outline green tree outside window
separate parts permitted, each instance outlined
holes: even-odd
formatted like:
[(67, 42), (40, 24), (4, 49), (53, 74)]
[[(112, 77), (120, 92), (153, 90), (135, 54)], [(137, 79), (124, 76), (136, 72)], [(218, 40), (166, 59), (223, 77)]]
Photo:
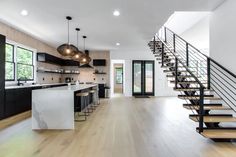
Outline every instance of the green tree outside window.
[(29, 50), (19, 47), (17, 47), (17, 56), (16, 54), (17, 60), (17, 79), (19, 79), (23, 78), (28, 80), (32, 80), (34, 76), (33, 75), (33, 52)]
[(8, 80), (14, 80), (14, 46), (10, 44), (6, 44), (5, 47), (6, 56), (5, 61), (6, 59), (5, 68), (5, 79)]

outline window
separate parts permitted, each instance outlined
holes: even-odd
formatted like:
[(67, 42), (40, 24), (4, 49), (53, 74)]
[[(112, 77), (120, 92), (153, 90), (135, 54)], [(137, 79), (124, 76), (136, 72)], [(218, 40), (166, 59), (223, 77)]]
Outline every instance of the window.
[(23, 80), (33, 81), (34, 79), (34, 55), (33, 51), (19, 46), (16, 44), (11, 44), (7, 43), (6, 46), (6, 66), (5, 64), (6, 73), (5, 77), (6, 81), (15, 81), (19, 79), (25, 79)]
[(123, 68), (116, 68), (116, 84), (122, 84), (123, 82)]
[(5, 49), (6, 53), (6, 63), (5, 67), (6, 65), (5, 72), (5, 79), (8, 81), (14, 81), (15, 77), (14, 72), (15, 74), (14, 70), (15, 72), (14, 59), (14, 46), (10, 44), (6, 44), (5, 48), (6, 50)]
[(33, 57), (33, 52), (29, 50), (19, 47), (17, 47), (16, 53), (17, 69), (17, 79), (19, 79), (23, 78), (27, 80), (32, 80), (34, 79), (34, 75), (33, 72), (34, 74)]

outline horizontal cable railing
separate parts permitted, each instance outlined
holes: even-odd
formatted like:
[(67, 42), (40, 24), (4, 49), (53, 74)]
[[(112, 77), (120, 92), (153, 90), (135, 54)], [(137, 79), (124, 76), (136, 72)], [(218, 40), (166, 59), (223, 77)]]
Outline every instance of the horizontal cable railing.
[[(188, 86), (184, 86), (184, 88), (199, 88), (199, 91), (194, 94), (189, 96), (199, 99), (196, 101), (191, 101), (191, 103), (195, 105), (199, 105), (199, 119), (198, 117), (199, 125), (199, 132), (203, 132), (203, 116), (205, 112), (204, 109), (204, 89), (213, 89), (216, 94), (232, 109), (236, 112), (236, 75), (231, 72), (211, 58), (206, 55), (192, 45), (169, 29), (165, 27), (160, 30), (158, 38), (161, 42), (162, 48), (160, 54), (162, 57), (162, 67), (164, 64), (164, 52), (170, 52), (173, 54), (175, 61), (171, 59), (170, 63), (173, 64), (175, 72), (175, 76), (173, 80), (175, 83), (175, 88), (183, 88), (183, 85), (179, 86), (178, 81), (181, 81), (181, 73), (179, 75), (179, 71), (186, 69), (187, 73), (189, 73), (193, 78), (184, 78), (184, 81), (196, 81), (196, 84), (189, 84)], [(182, 92), (180, 93), (185, 94), (188, 96), (189, 92)], [(154, 36), (154, 44), (156, 38)], [(155, 53), (155, 46), (154, 51)]]
[[(162, 40), (163, 39), (157, 38), (162, 42), (161, 63), (163, 67), (165, 62), (164, 63), (165, 52), (168, 52), (173, 54), (171, 55), (175, 57), (167, 62), (170, 64), (174, 65), (174, 68), (169, 68), (172, 69), (171, 72), (175, 78), (174, 80), (176, 90), (177, 88), (181, 88), (179, 84), (179, 82), (184, 81), (192, 81), (190, 80), (182, 80), (178, 78), (184, 73), (190, 75), (192, 78), (196, 83), (195, 85), (191, 84), (186, 87), (187, 88), (191, 86), (198, 88), (199, 88), (199, 95), (193, 95), (197, 100), (198, 98), (198, 105), (200, 106), (199, 115), (200, 115), (198, 119), (199, 123), (199, 132), (202, 132), (203, 130), (203, 117), (204, 113), (205, 113), (203, 109), (204, 99), (204, 91), (205, 87), (202, 82), (198, 79), (191, 69), (188, 64), (185, 63), (187, 62), (180, 57), (179, 56), (177, 52), (176, 54), (175, 47), (172, 50), (171, 45), (167, 44), (169, 43)], [(186, 70), (183, 72), (179, 69), (183, 68)], [(167, 36), (168, 38), (169, 36), (167, 33), (165, 36), (168, 41)], [(169, 41), (173, 41), (173, 43), (175, 43), (175, 39), (171, 40), (171, 38)], [(156, 37), (155, 36), (153, 41), (155, 44), (156, 38)], [(173, 44), (174, 46), (176, 45), (174, 44)], [(154, 48), (153, 48), (154, 50), (156, 49)], [(153, 45), (155, 45), (154, 43)], [(174, 59), (174, 63), (173, 61)]]
[[(179, 36), (169, 29), (165, 27), (163, 28), (165, 33), (166, 32), (165, 38), (166, 37), (165, 41), (168, 45), (174, 49), (174, 52), (179, 55), (179, 58), (184, 62), (186, 66), (191, 67), (192, 73), (194, 73), (195, 77), (196, 75), (200, 81), (205, 84), (206, 83), (208, 78), (207, 75), (207, 56), (202, 53), (197, 49), (193, 46), (187, 42), (181, 37)], [(204, 86), (207, 87), (207, 85)]]
[(218, 63), (212, 59), (210, 59), (210, 80), (211, 88), (222, 98), (225, 103), (235, 111), (236, 111), (236, 75), (232, 73), (226, 69)]
[(161, 31), (163, 32), (164, 36), (161, 37), (169, 47), (169, 48), (173, 48), (173, 50), (178, 57), (187, 67), (205, 87), (209, 89), (211, 88), (215, 91), (218, 96), (222, 98), (225, 103), (235, 111), (236, 111), (236, 75), (231, 72), (211, 58), (206, 55), (185, 40), (183, 38), (176, 34), (171, 30), (165, 27), (163, 27)]

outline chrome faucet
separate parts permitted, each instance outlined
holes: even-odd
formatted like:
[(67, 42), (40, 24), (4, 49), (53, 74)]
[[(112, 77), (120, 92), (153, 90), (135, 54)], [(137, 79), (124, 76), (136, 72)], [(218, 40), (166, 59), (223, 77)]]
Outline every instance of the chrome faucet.
[(22, 77), (17, 80), (18, 81), (17, 84), (18, 86), (25, 85), (19, 81), (25, 81), (26, 84), (27, 82), (27, 78), (26, 77), (22, 78)]

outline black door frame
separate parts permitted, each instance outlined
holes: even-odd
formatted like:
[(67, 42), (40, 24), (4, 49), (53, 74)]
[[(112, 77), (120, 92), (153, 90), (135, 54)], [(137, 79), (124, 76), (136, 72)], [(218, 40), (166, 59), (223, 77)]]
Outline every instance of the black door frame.
[[(153, 60), (133, 60), (132, 63), (132, 95), (134, 96), (145, 95), (150, 96), (154, 96), (155, 94), (155, 61)], [(152, 63), (153, 67), (153, 82), (152, 87), (153, 85), (153, 90), (150, 94), (150, 92), (145, 92), (146, 87), (145, 84), (146, 86), (145, 82), (146, 82), (145, 78), (146, 70), (145, 71), (146, 67), (145, 68), (146, 64), (144, 63), (149, 63), (147, 62)], [(141, 80), (142, 78), (141, 83), (141, 92), (139, 93), (134, 93), (134, 63), (141, 63)]]

